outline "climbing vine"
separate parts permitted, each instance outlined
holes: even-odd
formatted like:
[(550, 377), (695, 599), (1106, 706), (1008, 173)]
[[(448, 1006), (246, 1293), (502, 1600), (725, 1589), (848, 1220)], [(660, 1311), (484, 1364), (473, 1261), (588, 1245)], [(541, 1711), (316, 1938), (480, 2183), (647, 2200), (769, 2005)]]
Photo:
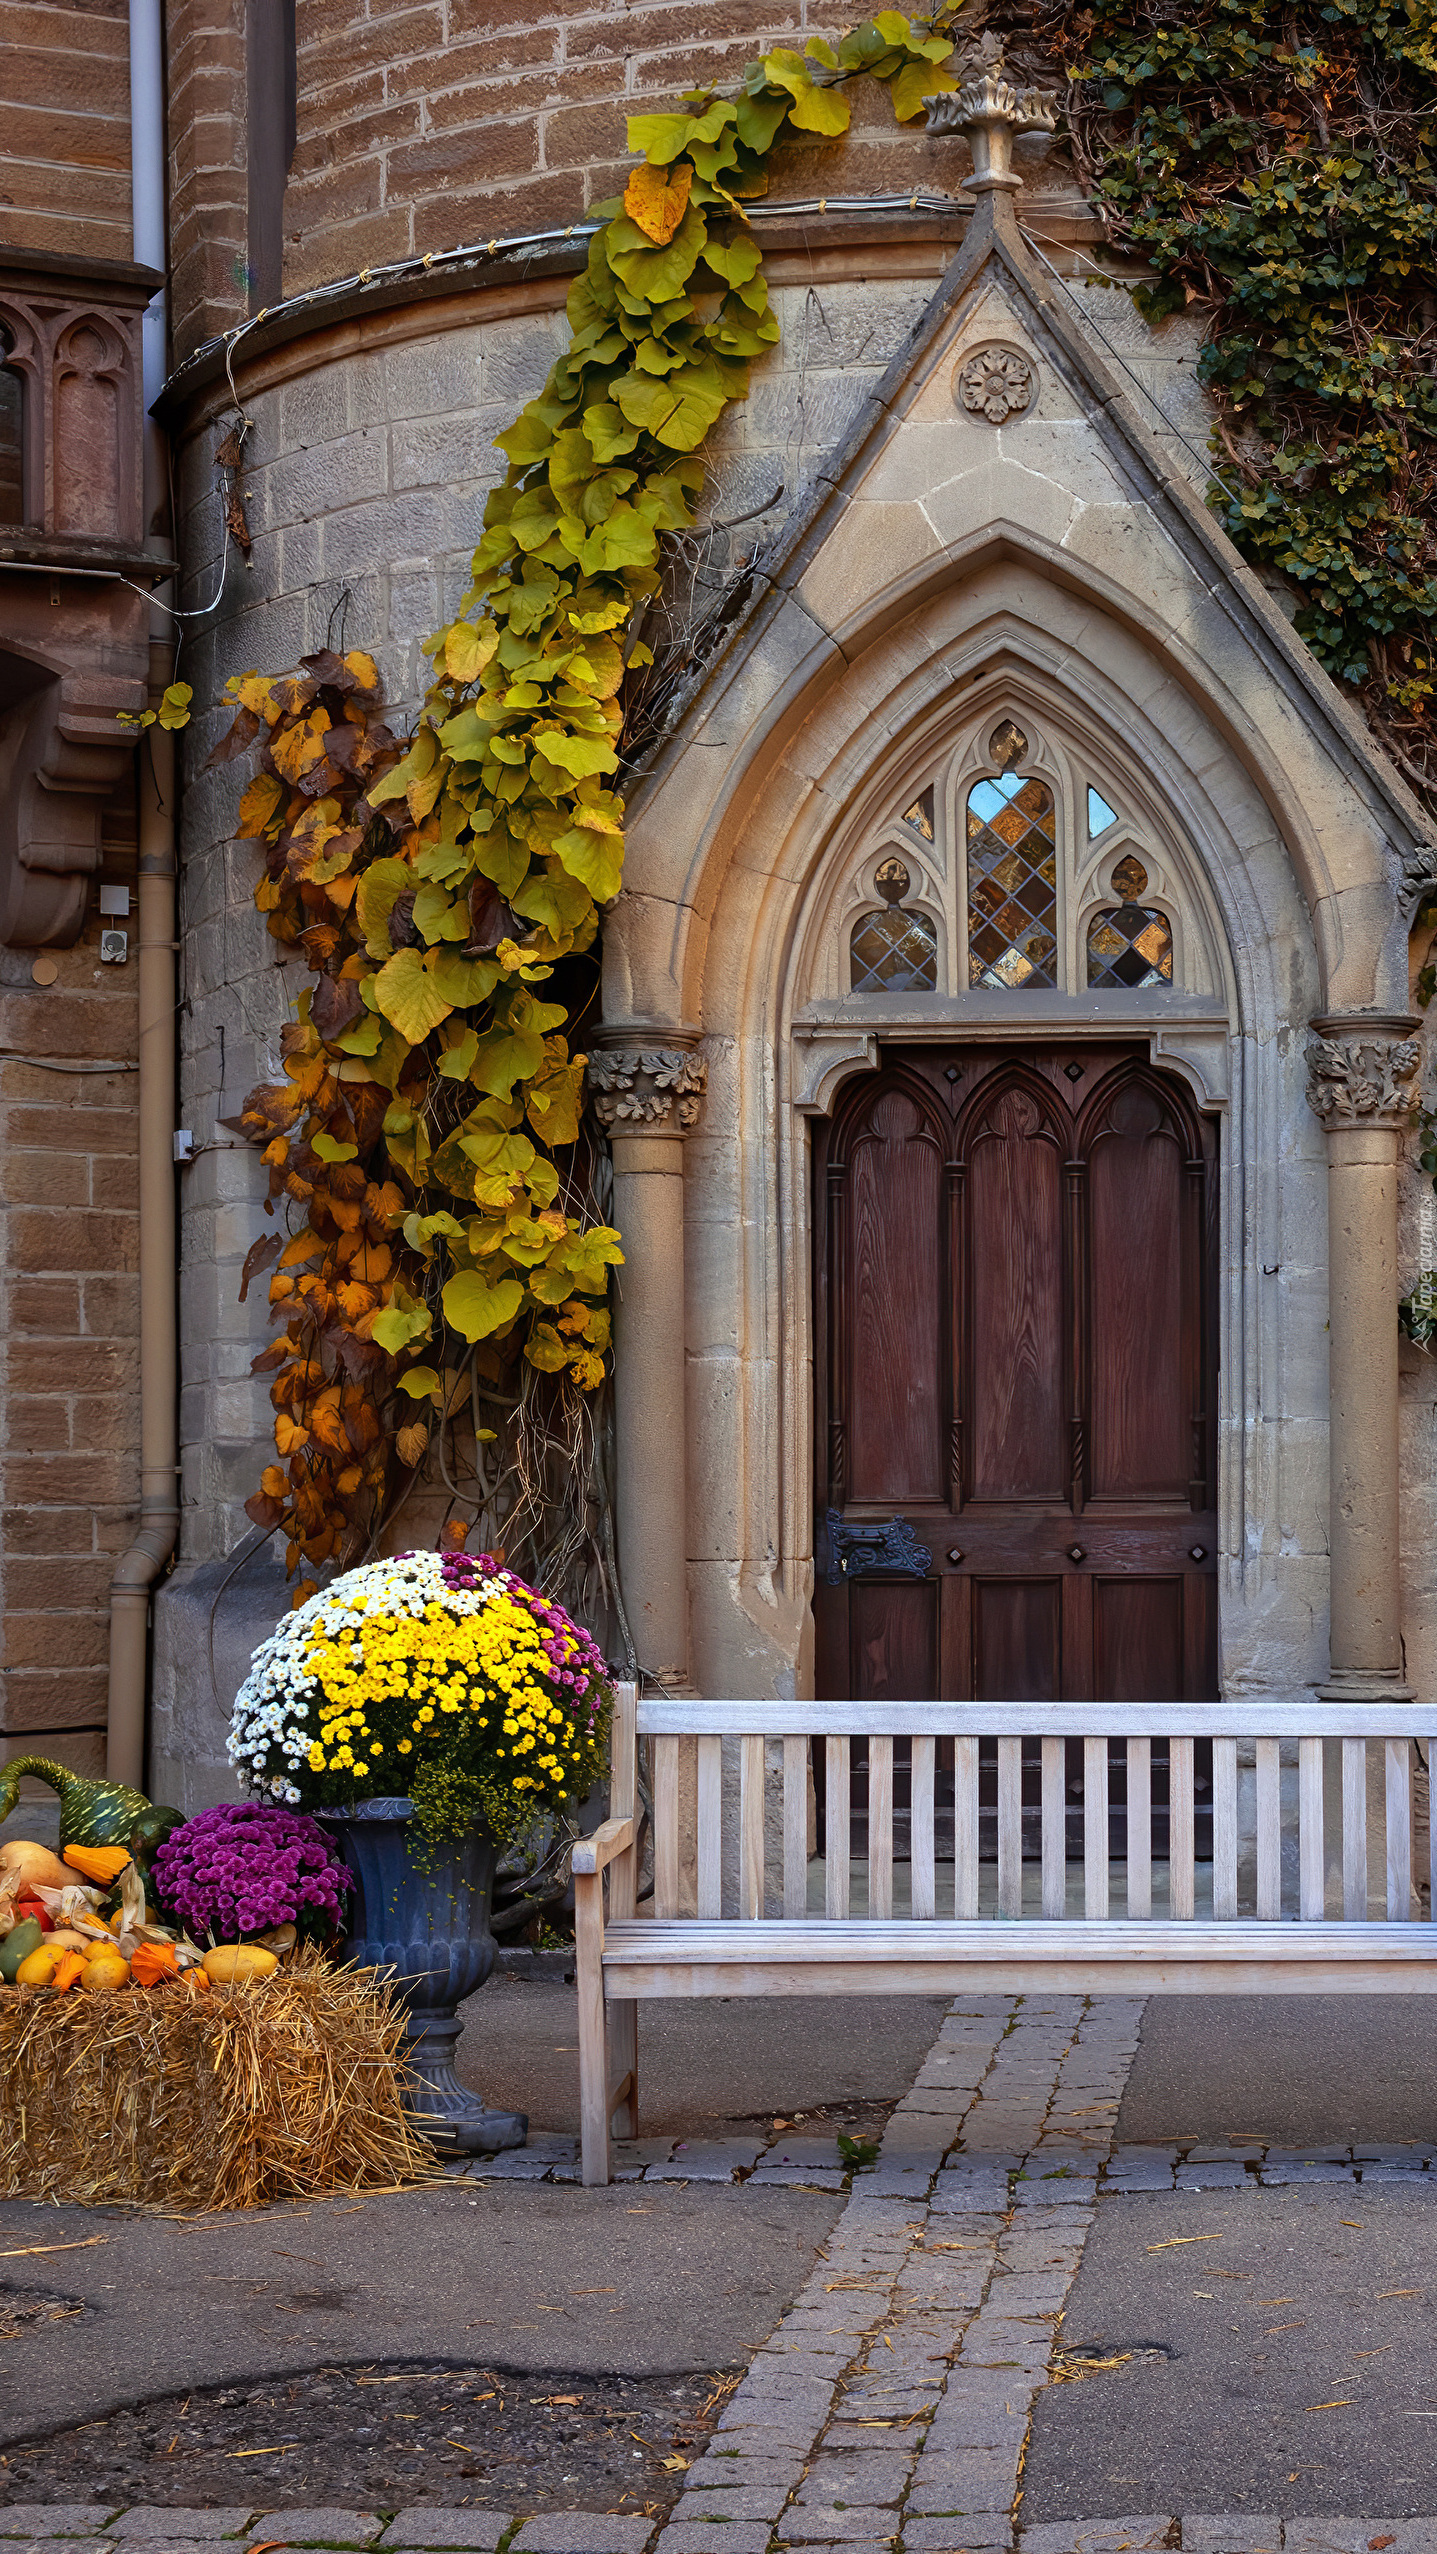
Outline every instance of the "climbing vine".
[(581, 1395), (600, 1383), (609, 1333), (604, 1297), (621, 1236), (593, 1216), (574, 1166), (584, 1061), (571, 1033), (589, 995), (599, 908), (618, 893), (623, 857), (621, 685), (649, 660), (633, 616), (660, 587), (663, 540), (692, 526), (706, 474), (701, 446), (778, 332), (745, 202), (764, 193), (768, 162), (785, 139), (843, 134), (853, 77), (884, 83), (900, 122), (921, 116), (925, 96), (955, 87), (946, 7), (925, 20), (886, 10), (831, 44), (768, 52), (732, 98), (696, 93), (679, 112), (632, 119), (629, 147), (641, 156), (621, 199), (597, 208), (601, 224), (567, 300), (571, 339), (538, 396), (498, 440), (509, 466), (491, 496), (460, 615), (425, 643), (433, 675), (413, 732), (400, 738), (385, 724), (373, 659), (324, 649), (279, 678), (250, 674), (229, 685), (236, 717), (211, 760), (259, 751), (240, 809), (239, 835), (264, 845), (257, 903), (277, 941), (302, 953), (315, 979), (283, 1037), (282, 1078), (251, 1093), (244, 1118), (270, 1169), (270, 1205), (294, 1208), (298, 1228), (265, 1236), (248, 1255), (243, 1288), (266, 1269), (280, 1333), (255, 1366), (272, 1374), (276, 1454), (247, 1510), (258, 1527), (285, 1532), (290, 1572), (354, 1560), (383, 1524), (398, 1471), (409, 1478), (449, 1413), (522, 1359)]
[(1206, 323), (1199, 371), (1216, 403), (1214, 506), (1236, 546), (1255, 566), (1280, 571), (1299, 592), (1295, 628), (1327, 672), (1359, 694), (1372, 729), (1427, 805), (1437, 808), (1437, 16), (1432, 0), (1183, 0), (1102, 0), (1095, 6), (1064, 0), (1040, 13), (1035, 37), (1069, 67), (1069, 129), (1079, 170), (1114, 242), (1143, 255), (1156, 277), (1136, 298), (1152, 319), (1193, 307)]

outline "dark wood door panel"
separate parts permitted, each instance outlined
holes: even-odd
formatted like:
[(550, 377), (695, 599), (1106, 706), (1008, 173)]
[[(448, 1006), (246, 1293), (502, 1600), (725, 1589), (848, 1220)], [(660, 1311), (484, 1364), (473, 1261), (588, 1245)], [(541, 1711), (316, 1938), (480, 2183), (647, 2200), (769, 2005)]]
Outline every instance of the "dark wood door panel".
[(966, 1288), (969, 1309), (964, 1329), (970, 1420), (967, 1498), (975, 1500), (1022, 1498), (1062, 1499), (1066, 1480), (1065, 1416), (1061, 1354), (1063, 1307), (1061, 1150), (1053, 1110), (1043, 1108), (1028, 1089), (1009, 1087), (996, 1094), (966, 1169)]
[(945, 1273), (939, 1221), (942, 1184), (942, 1151), (908, 1091), (896, 1086), (881, 1093), (852, 1149), (846, 1341), (848, 1390), (844, 1432), (848, 1451), (846, 1494), (855, 1503), (942, 1499), (946, 1489), (936, 1382)]
[(1107, 1702), (1183, 1700), (1183, 1579), (1135, 1578), (1092, 1580), (1095, 1696)]
[(850, 1591), (851, 1693), (875, 1700), (917, 1699), (937, 1692), (939, 1591), (936, 1582), (859, 1581)]
[(902, 1516), (932, 1557), (925, 1580), (856, 1575), (821, 1590), (817, 1604), (820, 1693), (970, 1699), (1197, 1699), (1216, 1693), (1215, 1324), (1216, 1155), (1213, 1128), (1138, 1045), (1014, 1045), (1002, 1048), (887, 1050), (880, 1073), (854, 1079), (816, 1143), (815, 1213), (817, 1501), (849, 1526)]
[(974, 1699), (1055, 1701), (1062, 1697), (1061, 1654), (1061, 1581), (1019, 1578), (985, 1579), (975, 1577), (973, 1585), (974, 1652)]

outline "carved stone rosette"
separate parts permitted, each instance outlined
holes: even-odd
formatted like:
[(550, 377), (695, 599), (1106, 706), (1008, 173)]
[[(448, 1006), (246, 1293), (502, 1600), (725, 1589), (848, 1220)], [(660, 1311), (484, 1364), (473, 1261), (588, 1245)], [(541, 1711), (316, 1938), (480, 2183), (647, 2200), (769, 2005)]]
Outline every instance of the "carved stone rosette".
[(1354, 1024), (1350, 1030), (1310, 1034), (1307, 1047), (1307, 1100), (1314, 1111), (1328, 1127), (1357, 1123), (1402, 1126), (1415, 1104), (1415, 1081), (1421, 1065), (1421, 1045), (1417, 1037), (1394, 1035), (1383, 1023), (1368, 1029)]
[(586, 1081), (598, 1122), (610, 1133), (619, 1127), (665, 1129), (687, 1135), (699, 1125), (709, 1066), (705, 1055), (687, 1048), (638, 1046), (607, 1048), (589, 1055)]

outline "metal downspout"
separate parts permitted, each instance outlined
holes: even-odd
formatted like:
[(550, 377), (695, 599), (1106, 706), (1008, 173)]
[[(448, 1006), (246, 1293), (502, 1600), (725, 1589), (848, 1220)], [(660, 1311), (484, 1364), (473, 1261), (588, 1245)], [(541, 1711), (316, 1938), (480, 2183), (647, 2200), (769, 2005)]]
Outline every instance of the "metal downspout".
[[(173, 1141), (176, 1118), (176, 875), (174, 738), (156, 724), (145, 734), (138, 761), (138, 972), (141, 1489), (139, 1530), (117, 1565), (111, 1584), (107, 1761), (110, 1777), (142, 1789), (144, 1777), (150, 1595), (178, 1541), (178, 1395), (177, 1228)], [(131, 156), (135, 260), (167, 272), (162, 0), (130, 0)], [(167, 494), (167, 456), (163, 434), (148, 413), (166, 378), (167, 296), (161, 290), (142, 316), (145, 546), (165, 548), (153, 531)], [(156, 708), (173, 668), (164, 615), (151, 607), (150, 704)]]

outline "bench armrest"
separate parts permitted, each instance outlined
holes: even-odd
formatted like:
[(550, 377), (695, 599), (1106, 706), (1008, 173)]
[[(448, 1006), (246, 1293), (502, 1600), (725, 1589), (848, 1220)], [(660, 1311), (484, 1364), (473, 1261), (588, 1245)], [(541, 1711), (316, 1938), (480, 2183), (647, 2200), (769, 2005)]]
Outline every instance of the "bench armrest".
[(597, 1874), (618, 1856), (630, 1848), (634, 1841), (634, 1821), (630, 1818), (605, 1821), (590, 1835), (579, 1840), (573, 1849), (572, 1870), (576, 1876)]

